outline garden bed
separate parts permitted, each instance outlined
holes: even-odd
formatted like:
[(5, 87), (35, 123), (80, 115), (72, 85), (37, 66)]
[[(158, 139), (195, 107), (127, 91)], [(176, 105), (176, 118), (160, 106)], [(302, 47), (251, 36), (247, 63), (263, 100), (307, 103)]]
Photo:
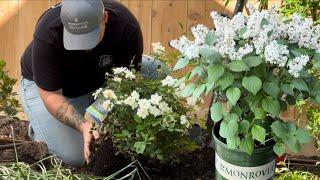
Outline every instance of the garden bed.
[[(15, 162), (16, 160), (16, 154), (14, 149), (14, 145), (16, 146), (18, 160), (21, 161), (32, 164), (48, 156), (48, 149), (45, 143), (34, 142), (29, 139), (28, 134), (28, 121), (21, 121), (16, 119), (12, 119), (5, 117), (0, 117), (0, 163)], [(11, 125), (13, 129), (15, 144), (13, 142), (13, 138), (12, 134)]]
[[(214, 150), (211, 148), (203, 148), (203, 149), (181, 155), (178, 159), (180, 159), (180, 162), (171, 162), (171, 164), (162, 165), (157, 161), (152, 159), (140, 157), (139, 161), (143, 168), (152, 179), (214, 179)], [(3, 139), (12, 140), (11, 131), (11, 126), (13, 127), (14, 131), (17, 148), (17, 156), (20, 162), (21, 161), (31, 164), (48, 156), (49, 155), (47, 147), (44, 143), (32, 142), (27, 135), (28, 122), (4, 117), (0, 117), (0, 144), (5, 145)], [(113, 147), (110, 141), (106, 141), (96, 152), (91, 165), (84, 168), (74, 170), (76, 173), (93, 174), (102, 176), (106, 176), (111, 174), (130, 164), (131, 160), (119, 155), (115, 157)], [(291, 163), (290, 164), (290, 169), (295, 170), (305, 170), (319, 175), (320, 169), (309, 162), (310, 161), (320, 161), (319, 157), (304, 157), (300, 156), (296, 157), (287, 156)], [(0, 163), (16, 162), (16, 158), (14, 148), (7, 149), (0, 149)], [(143, 179), (147, 179), (140, 167), (139, 174)]]

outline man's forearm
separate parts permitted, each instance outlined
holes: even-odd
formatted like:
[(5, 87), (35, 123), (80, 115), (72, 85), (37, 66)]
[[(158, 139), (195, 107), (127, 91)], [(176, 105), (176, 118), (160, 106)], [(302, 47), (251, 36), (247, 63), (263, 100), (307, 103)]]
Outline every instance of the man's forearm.
[(39, 93), (42, 100), (47, 109), (53, 116), (64, 124), (80, 132), (82, 132), (82, 126), (81, 126), (85, 121), (83, 116), (77, 112), (73, 106), (68, 102), (62, 94), (61, 90), (52, 92), (46, 91), (39, 88)]
[(81, 132), (81, 123), (85, 122), (84, 121), (84, 119), (74, 108), (74, 107), (67, 102), (63, 102), (60, 106), (58, 106), (54, 114), (55, 117), (64, 124), (77, 130)]

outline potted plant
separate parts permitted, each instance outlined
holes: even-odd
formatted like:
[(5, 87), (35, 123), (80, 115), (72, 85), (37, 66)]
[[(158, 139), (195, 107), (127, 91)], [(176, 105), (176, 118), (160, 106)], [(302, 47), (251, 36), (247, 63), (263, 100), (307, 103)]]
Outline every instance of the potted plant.
[(161, 162), (167, 162), (174, 159), (181, 153), (193, 151), (199, 147), (196, 142), (190, 139), (188, 135), (188, 129), (197, 122), (195, 105), (200, 102), (199, 98), (185, 98), (181, 96), (181, 92), (185, 89), (185, 83), (167, 75), (164, 79), (150, 79), (146, 78), (132, 70), (122, 67), (113, 69), (113, 74), (106, 74), (106, 82), (104, 86), (96, 91), (93, 95), (96, 100), (87, 110), (86, 116), (94, 121), (99, 131), (102, 135), (107, 135), (107, 138), (111, 140), (117, 152), (133, 160), (142, 155), (151, 158), (159, 160)]
[(309, 70), (313, 68), (320, 69), (320, 25), (314, 26), (312, 20), (295, 14), (290, 18), (282, 18), (275, 8), (268, 10), (257, 11), (253, 8), (249, 7), (251, 15), (245, 16), (240, 12), (231, 19), (221, 16), (216, 12), (211, 13), (215, 29), (210, 29), (203, 25), (198, 25), (191, 28), (194, 37), (193, 41), (184, 36), (170, 42), (170, 45), (182, 54), (175, 65), (174, 70), (182, 69), (188, 65), (192, 67), (190, 72), (185, 75), (184, 79), (191, 80), (187, 85), (183, 93), (185, 97), (192, 96), (198, 97), (213, 91), (213, 102), (210, 108), (211, 118), (216, 124), (212, 131), (214, 144), (216, 152), (216, 179), (272, 179), (275, 167), (275, 154), (279, 156), (284, 155), (286, 146), (292, 151), (296, 153), (300, 151), (300, 145), (309, 141), (309, 134), (305, 129), (298, 127), (292, 122), (283, 121), (280, 117), (281, 112), (285, 111), (289, 105), (295, 105), (298, 101), (307, 99), (315, 103), (320, 103), (320, 81), (311, 75)]

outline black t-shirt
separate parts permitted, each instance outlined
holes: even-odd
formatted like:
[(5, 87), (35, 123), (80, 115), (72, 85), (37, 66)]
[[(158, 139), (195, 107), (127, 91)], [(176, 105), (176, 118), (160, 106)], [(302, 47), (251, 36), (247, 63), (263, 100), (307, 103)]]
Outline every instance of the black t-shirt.
[(128, 67), (132, 64), (135, 68), (139, 69), (141, 65), (141, 59), (143, 51), (143, 43), (141, 30), (139, 24), (136, 19), (129, 10), (118, 2), (113, 0), (104, 0), (105, 8), (109, 16), (103, 40), (93, 49), (90, 51), (77, 50), (73, 51), (66, 50), (63, 45), (63, 26), (60, 17), (61, 5), (58, 5), (46, 11), (40, 18), (36, 26), (34, 35), (32, 41), (26, 49), (22, 57), (21, 62), (22, 76), (27, 79), (35, 81), (38, 87), (47, 91), (54, 91), (62, 89), (64, 96), (71, 97), (77, 97), (93, 91), (101, 86), (105, 80), (105, 73), (110, 71), (112, 67)]

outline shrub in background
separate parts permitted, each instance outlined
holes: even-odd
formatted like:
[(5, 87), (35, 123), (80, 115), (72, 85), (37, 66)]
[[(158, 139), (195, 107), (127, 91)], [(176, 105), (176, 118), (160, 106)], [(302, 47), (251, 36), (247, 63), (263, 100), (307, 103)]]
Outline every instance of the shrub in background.
[(13, 87), (17, 81), (17, 80), (12, 78), (8, 75), (8, 71), (5, 70), (5, 67), (6, 63), (4, 60), (0, 60), (0, 113), (4, 113), (6, 116), (13, 117), (18, 113), (19, 103), (17, 99), (15, 98), (17, 94), (16, 92), (13, 92)]

